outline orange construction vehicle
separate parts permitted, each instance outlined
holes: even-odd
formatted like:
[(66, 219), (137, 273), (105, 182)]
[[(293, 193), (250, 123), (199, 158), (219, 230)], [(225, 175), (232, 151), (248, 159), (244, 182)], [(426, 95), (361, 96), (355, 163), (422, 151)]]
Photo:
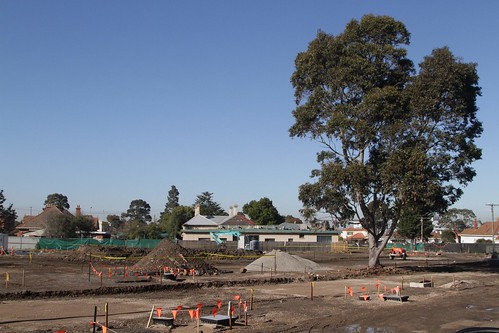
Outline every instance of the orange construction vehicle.
[(404, 260), (407, 258), (407, 254), (405, 249), (403, 248), (392, 248), (390, 251), (389, 255), (391, 260), (392, 260), (396, 257), (401, 258)]

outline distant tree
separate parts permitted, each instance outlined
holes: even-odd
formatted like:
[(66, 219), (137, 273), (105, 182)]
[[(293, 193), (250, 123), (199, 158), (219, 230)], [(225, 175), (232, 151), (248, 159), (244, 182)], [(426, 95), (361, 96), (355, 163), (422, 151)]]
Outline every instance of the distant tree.
[(473, 222), (476, 220), (476, 216), (472, 210), (468, 209), (463, 209), (451, 208), (444, 214), (440, 217), (439, 224), (442, 227), (450, 230), (454, 233), (454, 237), (455, 237), (466, 228), (470, 228), (473, 226)]
[(4, 208), (4, 204), (6, 200), (3, 193), (3, 190), (0, 190), (0, 233), (8, 234), (14, 230), (16, 226), (17, 213), (13, 208), (12, 204)]
[(251, 220), (255, 221), (258, 225), (273, 225), (283, 223), (284, 217), (279, 214), (277, 209), (269, 198), (264, 197), (257, 201), (253, 200), (243, 206), (243, 212), (249, 216)]
[(463, 193), (463, 189), (477, 174), (470, 164), (481, 158), (481, 151), (474, 142), (482, 134), (482, 124), (477, 118), (476, 100), (480, 93), (476, 63), (463, 63), (446, 47), (436, 49), (420, 63), (417, 74), (414, 64), (407, 56), (406, 45), (410, 44), (410, 34), (403, 23), (387, 16), (366, 15), (359, 20), (351, 20), (340, 34), (333, 35), (320, 31), (305, 51), (298, 54), (295, 60), (296, 69), (291, 78), (297, 106), (293, 111), (295, 122), (289, 130), (290, 136), (317, 140), (321, 150), (317, 155), (318, 168), (310, 173), (315, 182), (300, 185), (299, 198), (305, 206), (312, 207), (332, 215), (340, 221), (357, 218), (368, 232), (369, 252), (368, 267), (380, 266), (380, 255), (396, 228), (403, 207), (418, 201), (436, 204), (431, 211), (440, 212), (457, 201)]
[(221, 216), (228, 215), (221, 207), (219, 203), (218, 203), (213, 200), (213, 193), (208, 192), (206, 191), (197, 196), (193, 207), (200, 206), (200, 215)]
[(179, 206), (179, 192), (176, 187), (173, 184), (168, 194), (167, 202), (165, 206), (164, 212), (161, 213), (161, 217), (164, 214), (169, 214), (174, 208)]
[(64, 215), (58, 215), (54, 216), (48, 220), (44, 235), (50, 238), (76, 238), (76, 224), (72, 222), (71, 217)]
[[(426, 214), (420, 209), (412, 207), (406, 207), (402, 212), (399, 221), (397, 225), (397, 230), (399, 237), (410, 239), (411, 243), (415, 243), (415, 241), (422, 238), (427, 241), (430, 238), (433, 231), (433, 224), (430, 215)], [(423, 223), (423, 235), (421, 235), (421, 223)]]
[(192, 207), (188, 206), (178, 206), (172, 209), (170, 214), (164, 216), (160, 223), (161, 230), (167, 233), (170, 239), (179, 239), (181, 235), (181, 230), (184, 223), (191, 219), (194, 215), (194, 211)]
[(286, 215), (284, 218), (284, 222), (287, 223), (297, 224), (301, 224), (304, 222), (299, 218), (295, 217), (291, 215)]
[(143, 224), (149, 223), (152, 219), (150, 213), (151, 207), (147, 202), (141, 199), (137, 199), (132, 201), (131, 202), (129, 208), (126, 213), (125, 216), (128, 222), (133, 221), (138, 221)]
[(76, 232), (76, 235), (87, 234), (92, 231), (96, 231), (97, 227), (93, 220), (93, 218), (89, 216), (76, 216), (70, 220), (73, 225)]
[(117, 215), (107, 215), (107, 217), (106, 219), (110, 226), (110, 229), (111, 233), (116, 233), (122, 230), (122, 227), (124, 223), (124, 220)]
[(45, 206), (49, 205), (49, 204), (57, 206), (61, 211), (68, 210), (70, 207), (67, 196), (58, 193), (54, 193), (49, 195), (48, 194), (47, 198), (44, 203)]
[(441, 236), (443, 242), (450, 243), (456, 243), (456, 236), (454, 232), (450, 230), (443, 230)]
[(139, 220), (131, 220), (129, 221), (128, 221), (124, 224), (123, 229), (124, 234), (127, 239), (144, 239), (146, 238), (147, 230), (147, 224)]
[(158, 222), (151, 222), (153, 223), (149, 223), (145, 228), (145, 238), (148, 239), (159, 239), (161, 234), (161, 231), (160, 226)]

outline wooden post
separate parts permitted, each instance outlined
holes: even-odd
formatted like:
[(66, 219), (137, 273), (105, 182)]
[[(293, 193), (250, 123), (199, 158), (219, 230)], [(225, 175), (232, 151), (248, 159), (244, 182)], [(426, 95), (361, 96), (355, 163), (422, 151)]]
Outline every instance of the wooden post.
[(347, 288), (345, 285), (344, 290), (344, 297), (346, 300), (347, 296)]
[(155, 306), (153, 305), (151, 310), (149, 318), (147, 323), (146, 328), (149, 328), (152, 318), (154, 310), (155, 310)]
[(229, 301), (228, 304), (228, 309), (229, 325), (229, 329), (232, 330), (232, 316), (231, 305), (231, 301)]
[(253, 302), (254, 294), (254, 290), (252, 287), (250, 290), (250, 310), (253, 310)]
[(105, 325), (107, 329), (108, 326), (108, 303), (105, 303), (104, 312), (105, 310)]
[(401, 280), (401, 286), (400, 290), (403, 290), (404, 288), (404, 279), (402, 275)]
[(88, 280), (90, 283), (91, 268), (91, 262), (89, 262), (88, 267)]
[(23, 268), (22, 275), (22, 287), (25, 287), (25, 271)]
[(314, 294), (314, 282), (312, 281), (310, 285), (310, 299), (313, 300)]
[(94, 310), (93, 323), (93, 333), (96, 333), (97, 323), (97, 306), (94, 306)]

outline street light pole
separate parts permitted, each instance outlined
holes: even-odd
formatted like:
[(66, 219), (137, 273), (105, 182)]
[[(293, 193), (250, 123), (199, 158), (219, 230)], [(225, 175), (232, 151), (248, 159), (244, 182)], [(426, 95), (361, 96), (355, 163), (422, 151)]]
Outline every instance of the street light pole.
[(499, 206), (499, 204), (486, 204), (486, 205), (491, 207), (492, 221), (492, 236), (493, 252), (495, 252), (495, 223), (494, 210), (494, 206)]

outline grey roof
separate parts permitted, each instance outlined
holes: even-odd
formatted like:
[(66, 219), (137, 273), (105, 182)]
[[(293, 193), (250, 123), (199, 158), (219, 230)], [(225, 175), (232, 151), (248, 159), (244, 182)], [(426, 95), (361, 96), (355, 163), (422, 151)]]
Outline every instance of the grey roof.
[(217, 226), (221, 224), (226, 220), (232, 217), (228, 216), (211, 216), (197, 215), (192, 218), (183, 225), (188, 226)]

